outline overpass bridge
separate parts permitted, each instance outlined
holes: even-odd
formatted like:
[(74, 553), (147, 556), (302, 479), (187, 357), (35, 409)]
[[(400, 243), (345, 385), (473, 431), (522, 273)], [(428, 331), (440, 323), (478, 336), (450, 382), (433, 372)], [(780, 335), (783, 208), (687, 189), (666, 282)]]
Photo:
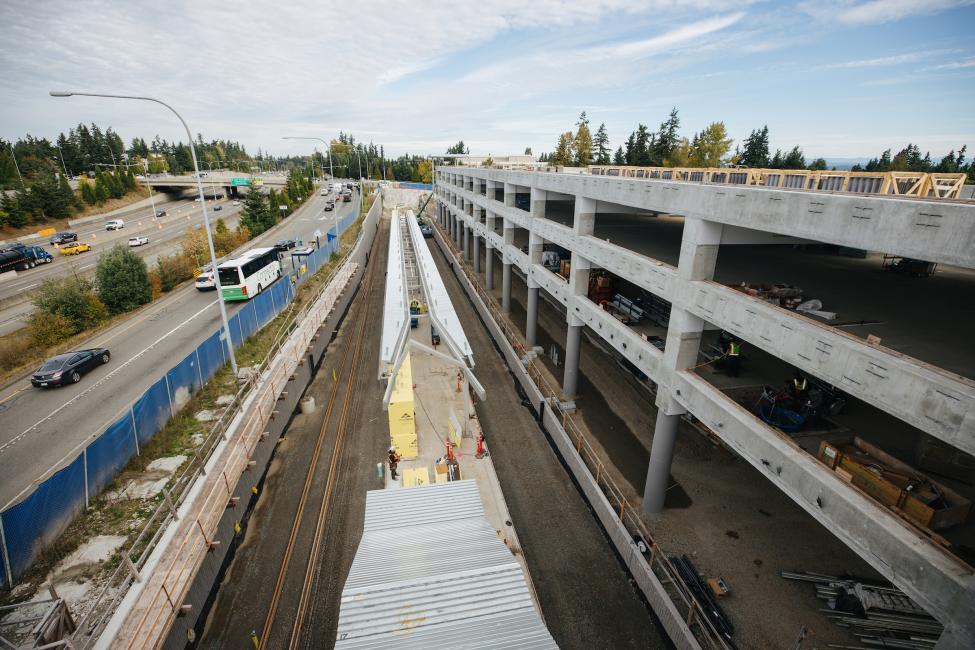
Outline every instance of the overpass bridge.
[[(284, 187), (287, 183), (287, 175), (283, 173), (270, 173), (252, 174), (226, 171), (203, 172), (207, 175), (201, 179), (205, 190), (218, 187), (224, 188), (227, 195), (235, 193), (237, 187)], [(196, 178), (191, 174), (186, 175), (156, 175), (143, 179), (142, 183), (162, 191), (177, 189), (196, 189)]]
[[(480, 273), (480, 247), (484, 245), (487, 289), (491, 290), (495, 259), (502, 261), (502, 306), (510, 312), (512, 268), (518, 268), (527, 282), (526, 348), (536, 345), (539, 289), (565, 310), (567, 326), (561, 395), (568, 403), (577, 395), (581, 333), (586, 329), (656, 385), (656, 420), (643, 500), (644, 511), (662, 510), (681, 416), (692, 416), (853, 551), (924, 607), (947, 627), (938, 648), (975, 647), (975, 574), (971, 566), (896, 513), (840, 477), (814, 455), (730, 397), (697, 369), (703, 334), (709, 329), (725, 330), (760, 353), (847, 392), (868, 406), (911, 426), (919, 441), (930, 439), (971, 459), (975, 452), (975, 367), (945, 368), (971, 341), (944, 341), (940, 365), (909, 355), (933, 337), (926, 325), (966, 317), (957, 306), (946, 305), (943, 314), (930, 314), (908, 335), (909, 345), (894, 349), (755, 298), (715, 281), (720, 253), (742, 245), (811, 243), (883, 253), (952, 266), (969, 293), (975, 284), (975, 202), (957, 199), (961, 178), (889, 178), (874, 182), (848, 175), (840, 182), (810, 179), (746, 179), (738, 182), (732, 175), (665, 179), (629, 170), (594, 169), (589, 173), (556, 173), (443, 166), (434, 172), (440, 224)], [(663, 350), (589, 298), (590, 272), (598, 269), (668, 303), (669, 317)], [(644, 239), (652, 238), (659, 215), (679, 216), (679, 247), (666, 258), (649, 254)], [(571, 254), (567, 277), (545, 266), (542, 255), (556, 245)], [(905, 285), (891, 318), (908, 318), (912, 293), (918, 301), (925, 287)], [(869, 277), (851, 275), (840, 283), (873, 282)]]

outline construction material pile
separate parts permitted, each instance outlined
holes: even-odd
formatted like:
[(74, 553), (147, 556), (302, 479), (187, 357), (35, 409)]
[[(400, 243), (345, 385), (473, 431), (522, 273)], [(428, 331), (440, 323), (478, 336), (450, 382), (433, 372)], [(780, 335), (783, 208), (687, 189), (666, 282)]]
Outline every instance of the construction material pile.
[(804, 293), (802, 288), (786, 283), (775, 283), (770, 285), (760, 284), (753, 285), (745, 282), (735, 285), (731, 285), (733, 289), (762, 300), (779, 307), (820, 317), (826, 320), (832, 320), (836, 318), (836, 313), (824, 311), (822, 302), (818, 299), (804, 299)]
[(933, 649), (944, 627), (897, 588), (878, 586), (828, 575), (808, 572), (782, 572), (780, 576), (787, 579), (814, 583), (818, 597), (826, 601), (827, 607), (821, 610), (838, 626), (846, 628), (858, 638), (863, 648), (894, 648), (910, 650)]

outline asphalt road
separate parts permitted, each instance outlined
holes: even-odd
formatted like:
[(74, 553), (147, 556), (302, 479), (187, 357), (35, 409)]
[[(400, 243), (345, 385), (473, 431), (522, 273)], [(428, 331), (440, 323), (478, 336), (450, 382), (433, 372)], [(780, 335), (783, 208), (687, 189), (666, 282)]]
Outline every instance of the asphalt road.
[[(104, 220), (82, 225), (70, 231), (78, 234), (79, 242), (90, 243), (93, 251), (70, 256), (61, 256), (45, 237), (37, 243), (54, 255), (54, 261), (26, 271), (19, 271), (16, 279), (0, 283), (0, 336), (24, 326), (24, 319), (33, 310), (28, 298), (47, 278), (68, 274), (93, 275), (99, 254), (120, 243), (124, 245), (130, 237), (137, 235), (149, 236), (150, 244), (132, 248), (152, 266), (160, 255), (174, 252), (178, 243), (189, 228), (201, 228), (203, 222), (200, 204), (191, 199), (169, 200), (164, 196), (162, 202), (156, 202), (156, 209), (165, 209), (168, 215), (156, 220), (150, 207), (144, 207), (111, 216), (125, 220), (125, 228), (117, 231), (105, 231)], [(232, 201), (226, 199), (207, 203), (211, 221), (222, 218), (230, 228), (236, 226), (240, 207), (232, 205)], [(221, 211), (213, 212), (214, 205), (221, 205)]]
[[(83, 347), (108, 347), (113, 355), (110, 363), (89, 373), (78, 384), (54, 389), (35, 389), (26, 378), (0, 391), (0, 505), (8, 504), (35, 481), (74, 457), (88, 439), (96, 436), (172, 366), (220, 327), (220, 316), (215, 293), (198, 291), (190, 285), (175, 292), (93, 338)], [(334, 212), (323, 212), (327, 198), (316, 193), (294, 214), (270, 231), (248, 243), (247, 249), (288, 237), (313, 242), (315, 230), (325, 233), (338, 219), (358, 209), (359, 195), (350, 203), (340, 203)], [(228, 303), (228, 315), (232, 315), (246, 303)]]

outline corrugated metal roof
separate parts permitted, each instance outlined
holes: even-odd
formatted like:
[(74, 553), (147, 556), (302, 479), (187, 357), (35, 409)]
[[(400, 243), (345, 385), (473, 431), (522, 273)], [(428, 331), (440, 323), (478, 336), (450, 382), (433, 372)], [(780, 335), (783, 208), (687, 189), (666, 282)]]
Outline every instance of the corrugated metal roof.
[(520, 565), (485, 518), (476, 482), (467, 480), (412, 488), (367, 492), (364, 532), (343, 591), (336, 644), (340, 649), (406, 648), (558, 648), (536, 611)]

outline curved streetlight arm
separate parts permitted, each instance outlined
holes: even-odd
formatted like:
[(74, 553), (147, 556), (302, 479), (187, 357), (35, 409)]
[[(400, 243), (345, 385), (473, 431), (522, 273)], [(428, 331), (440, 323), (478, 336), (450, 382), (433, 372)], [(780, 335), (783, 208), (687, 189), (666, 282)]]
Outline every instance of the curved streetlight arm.
[(314, 140), (318, 141), (325, 145), (329, 154), (330, 175), (334, 180), (334, 176), (331, 150), (332, 146), (330, 142), (328, 142), (321, 138), (308, 136), (283, 136), (282, 139), (291, 139)]
[(179, 120), (185, 129), (191, 151), (195, 174), (195, 178), (200, 198), (203, 217), (211, 260), (212, 271), (224, 330), (223, 335), (229, 359), (235, 378), (238, 374), (238, 368), (233, 348), (226, 308), (223, 298), (222, 289), (219, 277), (215, 252), (198, 161), (191, 132), (186, 122), (180, 114), (169, 104), (153, 97), (67, 91), (52, 91), (48, 93), (53, 97), (63, 97), (80, 96), (137, 100), (153, 102), (161, 105), (170, 110)]

